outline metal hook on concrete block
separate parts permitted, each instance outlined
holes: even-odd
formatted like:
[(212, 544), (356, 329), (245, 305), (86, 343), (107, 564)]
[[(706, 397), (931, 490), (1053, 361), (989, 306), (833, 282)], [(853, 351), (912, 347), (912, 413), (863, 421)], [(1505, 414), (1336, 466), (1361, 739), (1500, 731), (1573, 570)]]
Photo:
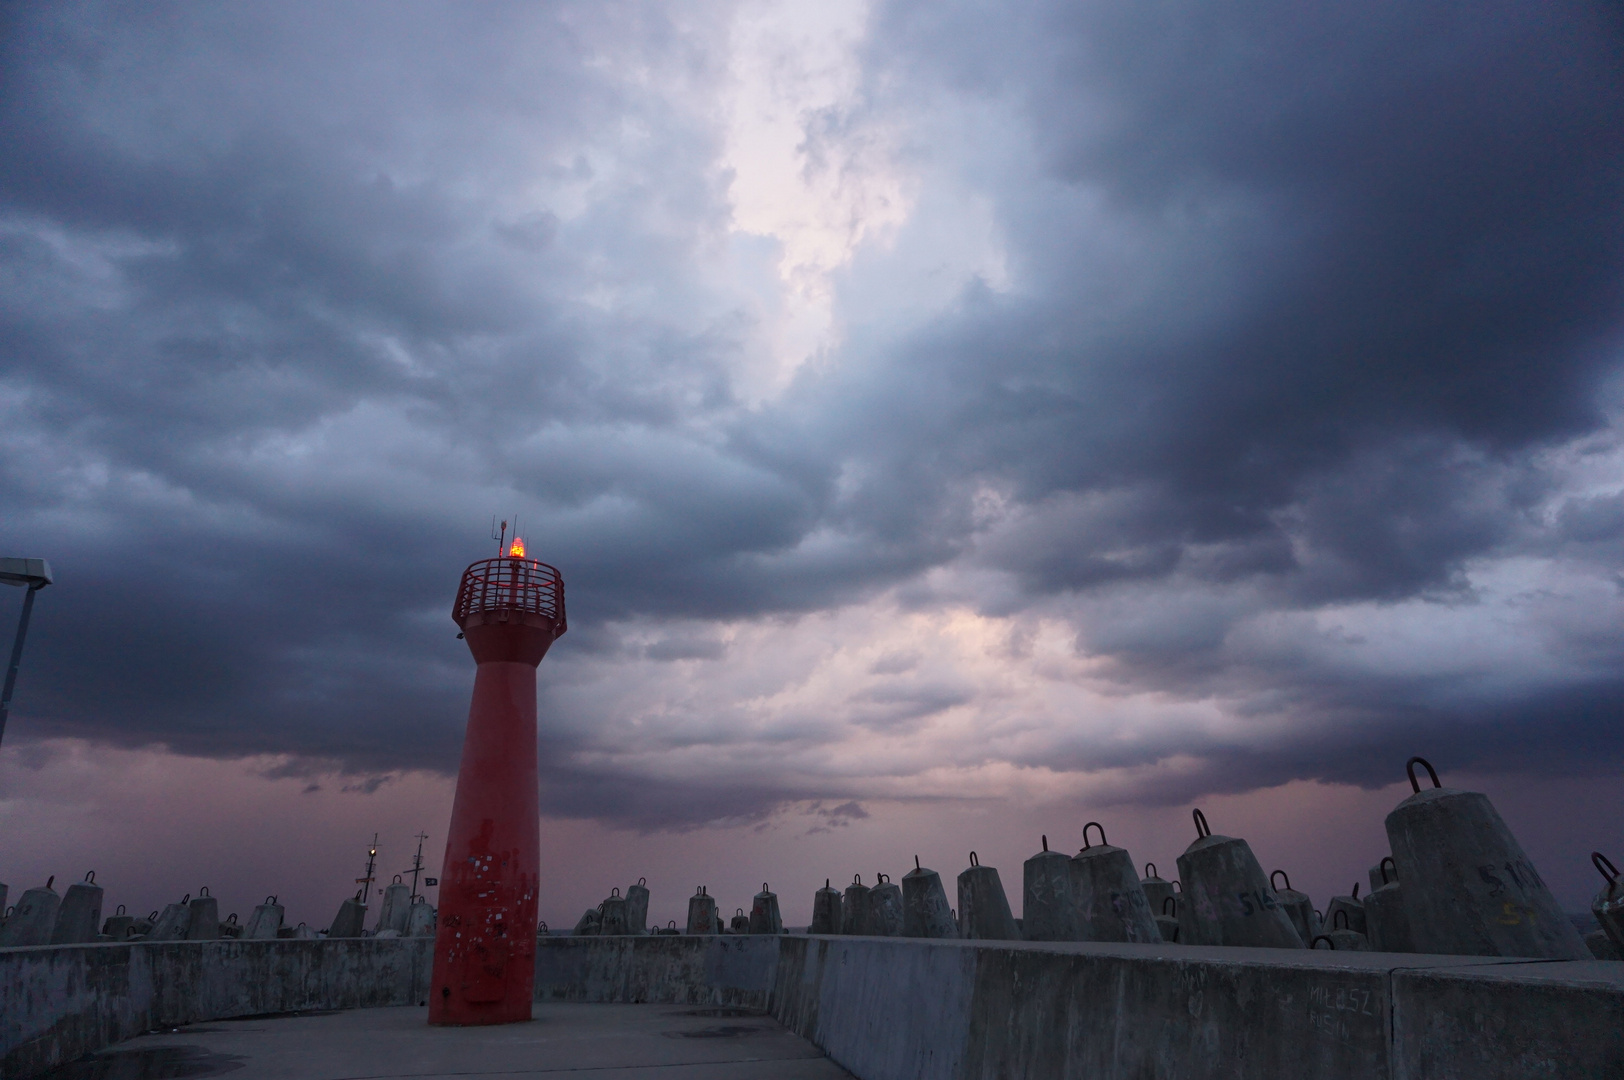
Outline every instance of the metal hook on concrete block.
[(1415, 774), (1415, 767), (1418, 763), (1423, 766), (1432, 780), (1435, 788), (1441, 788), (1442, 786), (1437, 773), (1431, 764), (1419, 756), (1414, 756), (1406, 764), (1406, 772), (1414, 793), (1419, 793), (1421, 789)]

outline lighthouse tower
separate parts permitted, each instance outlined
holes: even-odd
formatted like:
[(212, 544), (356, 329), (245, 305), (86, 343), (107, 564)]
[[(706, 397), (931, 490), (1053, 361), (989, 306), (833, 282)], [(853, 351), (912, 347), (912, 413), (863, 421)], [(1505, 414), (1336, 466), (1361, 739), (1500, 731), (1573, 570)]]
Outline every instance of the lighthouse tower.
[(558, 569), (526, 557), (523, 542), (516, 536), (504, 555), (474, 563), (464, 572), (452, 614), (478, 664), (442, 872), (429, 1013), (430, 1024), (465, 1025), (510, 1023), (531, 1019), (539, 874), (536, 668), (556, 638), (566, 631), (564, 588)]

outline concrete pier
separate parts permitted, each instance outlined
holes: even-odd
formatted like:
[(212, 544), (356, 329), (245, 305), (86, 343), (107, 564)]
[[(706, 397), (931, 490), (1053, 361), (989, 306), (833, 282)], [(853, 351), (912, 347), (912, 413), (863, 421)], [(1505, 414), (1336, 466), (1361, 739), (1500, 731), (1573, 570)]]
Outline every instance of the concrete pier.
[[(1191, 1078), (1195, 1080), (1414, 1080), (1455, 1077), (1489, 1080), (1624, 1075), (1624, 963), (1596, 961), (1530, 962), (1502, 958), (1107, 943), (1038, 943), (795, 935), (645, 936), (539, 939), (534, 974), (538, 1017), (549, 1003), (646, 1003), (767, 1013), (862, 1080), (971, 1080), (986, 1077)], [(60, 1063), (156, 1028), (293, 1011), (420, 1006), (431, 986), (429, 938), (107, 944), (0, 950), (0, 1076), (27, 1080)], [(469, 1068), (483, 1068), (483, 1054), (501, 1055), (502, 1028), (465, 1030)], [(335, 1075), (394, 1075), (383, 1058)]]
[[(411, 1077), (415, 1080), (488, 1077), (516, 1080), (583, 1076), (611, 1080), (849, 1080), (850, 1075), (814, 1046), (770, 1017), (753, 1011), (661, 1005), (551, 1003), (535, 1007), (533, 1023), (497, 1029), (461, 1030), (426, 1025), (427, 1007), (404, 1006), (343, 1012), (210, 1023), (144, 1035), (104, 1051), (86, 1063), (96, 1076), (206, 1076), (229, 1070), (232, 1080), (348, 1080), (360, 1076)], [(138, 1071), (156, 1065), (165, 1071)]]

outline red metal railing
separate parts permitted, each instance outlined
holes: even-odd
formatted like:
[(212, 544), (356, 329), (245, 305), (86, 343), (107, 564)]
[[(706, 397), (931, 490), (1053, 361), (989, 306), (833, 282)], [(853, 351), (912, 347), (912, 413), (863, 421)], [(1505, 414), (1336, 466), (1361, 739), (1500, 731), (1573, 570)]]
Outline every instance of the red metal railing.
[(535, 560), (511, 557), (499, 557), (474, 563), (464, 572), (454, 606), (453, 617), (459, 624), (469, 616), (490, 611), (511, 610), (541, 615), (554, 619), (556, 626), (555, 637), (563, 635), (567, 628), (564, 598), (564, 587), (560, 573), (555, 567)]

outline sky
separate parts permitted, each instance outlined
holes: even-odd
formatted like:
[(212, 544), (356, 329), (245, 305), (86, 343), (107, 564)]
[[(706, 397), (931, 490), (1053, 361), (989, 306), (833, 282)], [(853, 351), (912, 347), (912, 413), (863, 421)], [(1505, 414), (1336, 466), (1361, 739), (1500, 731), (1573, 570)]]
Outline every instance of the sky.
[[(1624, 16), (1607, 3), (1035, 2), (323, 3), (4, 5), (0, 30), (0, 550), (51, 560), (58, 582), (39, 596), (0, 763), (0, 878), (14, 890), (95, 870), (109, 898), (142, 913), (207, 884), (234, 911), (277, 893), (294, 919), (326, 926), (378, 833), (385, 875), (409, 866), (419, 831), (431, 873), (440, 863), (474, 666), (448, 615), (462, 567), (494, 553), (490, 522), (505, 519), (565, 578), (571, 627), (539, 669), (545, 920), (568, 925), (615, 887), (648, 878), (654, 918), (679, 920), (699, 883), (731, 910), (767, 881), (801, 922), (819, 885), (931, 865), (950, 879), (976, 850), (1014, 892), (1043, 835), (1065, 850), (1090, 820), (1169, 877), (1195, 808), (1318, 898), (1344, 891), (1386, 852), (1382, 818), (1406, 794), (1405, 759), (1427, 756), (1450, 785), (1488, 792), (1566, 907), (1582, 911), (1598, 884), (1587, 853), (1624, 849)], [(4, 591), (0, 630), (8, 641), (22, 594)]]

